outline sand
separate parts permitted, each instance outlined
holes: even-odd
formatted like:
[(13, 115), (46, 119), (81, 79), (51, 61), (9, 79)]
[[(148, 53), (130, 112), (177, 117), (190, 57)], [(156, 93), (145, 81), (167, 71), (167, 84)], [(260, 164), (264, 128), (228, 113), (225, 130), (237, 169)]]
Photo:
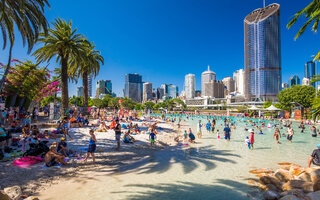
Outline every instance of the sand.
[[(173, 138), (178, 135), (178, 131), (170, 124), (162, 122), (158, 124), (161, 130), (158, 129), (157, 141), (155, 146), (150, 147), (148, 134), (132, 135), (136, 140), (136, 144), (126, 144), (121, 141), (121, 148), (120, 152), (115, 150), (116, 145), (114, 131), (102, 132), (97, 132), (95, 133), (97, 140), (96, 164), (92, 165), (92, 160), (90, 157), (87, 163), (83, 163), (83, 160), (75, 158), (71, 159), (68, 166), (48, 168), (43, 169), (43, 163), (38, 164), (26, 169), (17, 167), (12, 164), (14, 160), (10, 160), (5, 162), (0, 162), (0, 189), (11, 186), (17, 185), (21, 187), (24, 194), (28, 196), (35, 195), (40, 197), (40, 199), (46, 199), (54, 197), (58, 194), (63, 195), (66, 187), (70, 182), (80, 184), (79, 187), (85, 182), (95, 177), (102, 177), (105, 175), (115, 174), (115, 171), (128, 163), (132, 161), (142, 160), (151, 153), (167, 148), (171, 145), (175, 145)], [(74, 140), (72, 141), (68, 141), (68, 147), (80, 152), (82, 147), (87, 147), (89, 139), (89, 128), (72, 128), (70, 133)], [(72, 194), (69, 199), (77, 199), (75, 194)], [(138, 123), (139, 126), (144, 130), (148, 128)], [(54, 186), (58, 187), (56, 190), (50, 190)], [(112, 175), (112, 178), (116, 178), (117, 176)]]

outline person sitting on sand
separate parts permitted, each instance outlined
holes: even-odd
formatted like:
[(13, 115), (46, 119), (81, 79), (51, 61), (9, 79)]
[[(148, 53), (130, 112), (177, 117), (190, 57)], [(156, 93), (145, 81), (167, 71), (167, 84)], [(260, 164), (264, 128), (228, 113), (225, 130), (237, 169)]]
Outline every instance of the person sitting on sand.
[(56, 146), (52, 145), (49, 147), (49, 151), (46, 153), (45, 158), (45, 165), (48, 167), (55, 166), (53, 165), (60, 164), (65, 165), (67, 164), (64, 159), (65, 159), (63, 155), (57, 153), (56, 150)]
[(31, 136), (30, 132), (29, 125), (25, 125), (22, 130), (22, 135), (25, 139), (26, 138)]
[(314, 150), (311, 155), (308, 161), (308, 168), (310, 168), (311, 164), (311, 163), (317, 166), (320, 166), (320, 144), (318, 144), (317, 147), (318, 148)]
[(96, 132), (107, 132), (108, 130), (108, 129), (104, 121), (103, 120), (100, 124), (99, 129), (96, 130)]
[(130, 134), (130, 129), (124, 134), (123, 141), (125, 143), (134, 143), (135, 141), (135, 140)]
[(62, 137), (61, 140), (62, 141), (58, 144), (57, 148), (57, 152), (60, 153), (66, 157), (69, 157), (69, 155), (74, 153), (73, 150), (69, 149), (68, 150), (67, 143), (65, 140), (66, 139)]

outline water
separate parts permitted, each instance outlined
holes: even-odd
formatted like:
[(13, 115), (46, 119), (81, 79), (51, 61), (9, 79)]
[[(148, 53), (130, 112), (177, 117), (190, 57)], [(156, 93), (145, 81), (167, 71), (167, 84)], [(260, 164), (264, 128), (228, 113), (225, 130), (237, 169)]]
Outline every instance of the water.
[[(295, 132), (292, 143), (287, 142), (286, 137), (280, 137), (281, 144), (276, 144), (273, 137), (274, 129), (263, 128), (264, 135), (255, 134), (255, 139), (254, 150), (249, 150), (247, 145), (244, 141), (246, 136), (249, 136), (249, 132), (243, 130), (246, 123), (242, 122), (237, 122), (236, 129), (232, 130), (231, 141), (228, 142), (223, 139), (217, 139), (216, 134), (208, 133), (203, 127), (203, 139), (196, 139), (196, 144), (174, 146), (160, 151), (151, 151), (143, 155), (133, 155), (128, 163), (124, 163), (116, 166), (116, 171), (101, 171), (97, 174), (93, 175), (87, 175), (85, 183), (79, 183), (79, 181), (68, 182), (62, 185), (54, 186), (48, 190), (54, 190), (55, 198), (72, 199), (107, 199), (141, 199), (180, 199), (184, 200), (189, 199), (249, 199), (253, 197), (260, 199), (261, 195), (256, 188), (254, 188), (248, 184), (248, 178), (255, 177), (247, 171), (254, 169), (263, 168), (276, 168), (280, 162), (289, 162), (299, 164), (303, 166), (307, 166), (307, 160), (313, 150), (319, 142), (319, 137), (315, 138), (311, 137), (311, 132), (308, 125), (306, 128), (305, 133), (301, 133), (297, 123), (292, 125)], [(182, 121), (182, 125), (190, 124), (195, 134), (198, 119)], [(220, 129), (220, 136), (223, 136), (223, 121), (219, 120), (215, 129)], [(188, 127), (182, 126), (180, 131), (184, 131)], [(286, 128), (280, 130), (281, 134), (286, 132)], [(207, 122), (204, 116), (202, 123)], [(43, 200), (50, 197), (44, 196)]]

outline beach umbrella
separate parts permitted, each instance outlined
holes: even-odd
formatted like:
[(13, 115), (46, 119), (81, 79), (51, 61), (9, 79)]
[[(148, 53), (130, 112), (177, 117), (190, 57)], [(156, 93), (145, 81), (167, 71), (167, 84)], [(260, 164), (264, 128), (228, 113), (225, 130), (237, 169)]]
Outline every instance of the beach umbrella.
[(282, 110), (277, 108), (273, 105), (269, 106), (271, 107), (266, 108), (266, 110), (271, 111), (277, 111)]
[(252, 110), (261, 110), (259, 108), (254, 105), (249, 108), (247, 109)]

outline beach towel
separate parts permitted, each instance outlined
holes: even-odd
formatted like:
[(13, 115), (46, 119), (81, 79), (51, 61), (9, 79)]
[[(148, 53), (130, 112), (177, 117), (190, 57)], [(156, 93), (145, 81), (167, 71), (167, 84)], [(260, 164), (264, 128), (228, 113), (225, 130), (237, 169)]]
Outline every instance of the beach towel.
[(110, 129), (114, 129), (116, 125), (115, 121), (112, 121), (111, 125), (110, 123)]
[(19, 167), (23, 168), (27, 168), (35, 164), (42, 162), (44, 160), (40, 157), (32, 156), (27, 156), (25, 157), (24, 157), (20, 159), (14, 161), (13, 164)]

